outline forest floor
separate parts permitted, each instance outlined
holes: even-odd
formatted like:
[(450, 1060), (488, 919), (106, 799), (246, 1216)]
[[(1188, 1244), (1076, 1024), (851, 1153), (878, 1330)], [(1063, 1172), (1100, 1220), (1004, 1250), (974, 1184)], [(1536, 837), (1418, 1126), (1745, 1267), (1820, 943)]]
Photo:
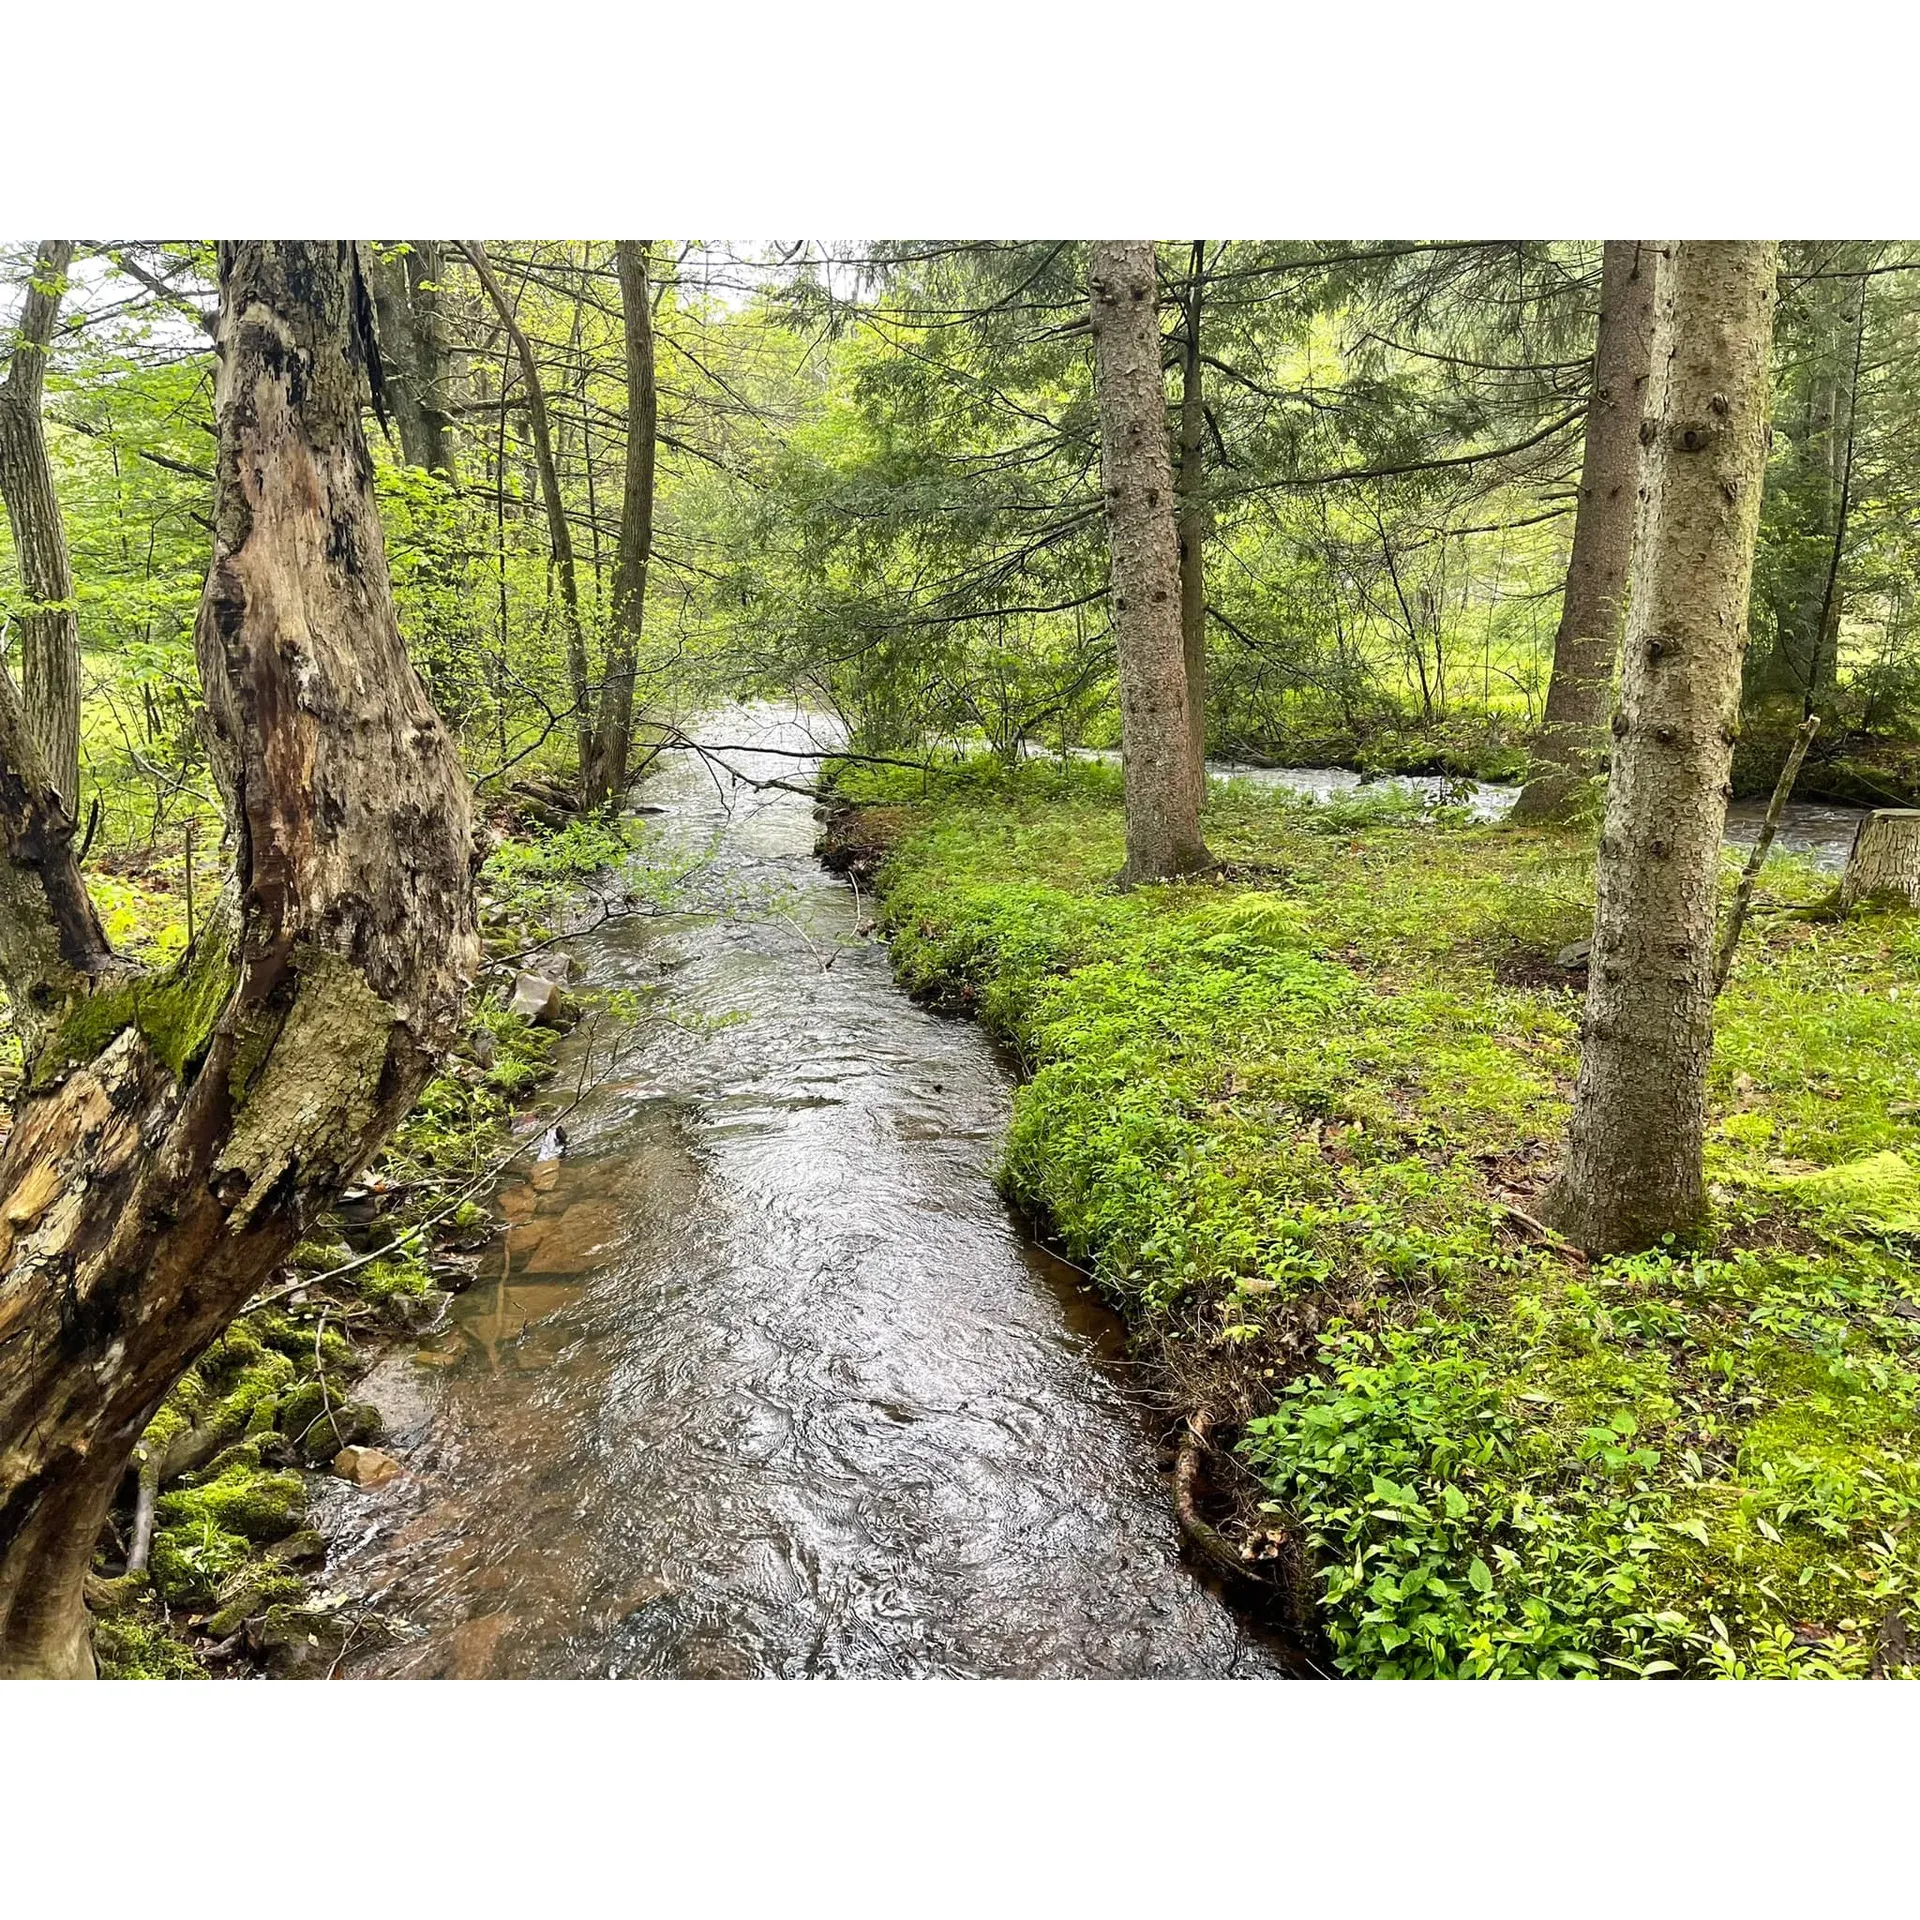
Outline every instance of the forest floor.
[[(392, 1469), (377, 1411), (351, 1388), (388, 1346), (430, 1329), (472, 1277), (498, 1226), (486, 1204), (520, 1116), (545, 1084), (557, 1028), (512, 1013), (495, 985), (476, 988), (469, 1030), (361, 1182), (297, 1249), (251, 1310), (241, 1315), (176, 1387), (141, 1444), (155, 1515), (148, 1574), (124, 1574), (138, 1496), (130, 1486), (115, 1512), (90, 1585), (97, 1667), (108, 1678), (201, 1677), (262, 1671), (291, 1676), (325, 1675), (353, 1640), (379, 1631), (379, 1623), (350, 1617), (323, 1583), (327, 1538), (308, 1523), (310, 1476), (346, 1470), (372, 1484)], [(568, 818), (531, 793), (496, 811), (495, 842), (480, 879), (482, 929), (488, 955), (510, 986), (516, 964), (539, 970), (599, 879), (632, 851), (623, 824)], [(182, 861), (121, 858), (88, 876), (118, 948), (160, 964), (185, 947)]]
[(1468, 826), (1393, 798), (1314, 808), (1273, 792), (1215, 791), (1205, 827), (1222, 872), (1206, 882), (1117, 893), (1123, 828), (1117, 778), (1097, 767), (978, 770), (940, 782), (843, 765), (833, 858), (877, 877), (899, 979), (918, 996), (981, 1017), (1025, 1065), (1004, 1159), (1004, 1188), (1099, 1284), (1217, 1443), (1210, 1468), (1219, 1530), (1250, 1573), (1292, 1590), (1340, 1670), (1353, 1675), (1496, 1674), (1915, 1675), (1920, 1588), (1920, 918), (1821, 915), (1831, 880), (1776, 859), (1720, 1007), (1707, 1152), (1715, 1215), (1703, 1244), (1591, 1264), (1537, 1225), (1568, 1111), (1584, 975), (1557, 962), (1591, 927), (1592, 848), (1572, 835)]

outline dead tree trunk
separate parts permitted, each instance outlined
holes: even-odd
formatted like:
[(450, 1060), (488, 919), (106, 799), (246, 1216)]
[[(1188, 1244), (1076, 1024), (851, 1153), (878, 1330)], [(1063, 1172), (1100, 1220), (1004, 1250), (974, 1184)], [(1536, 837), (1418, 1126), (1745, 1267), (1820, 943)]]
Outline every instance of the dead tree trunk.
[(1611, 240), (1604, 245), (1598, 337), (1573, 540), (1540, 740), (1535, 750), (1539, 765), (1516, 802), (1512, 819), (1529, 822), (1561, 821), (1576, 809), (1588, 782), (1605, 770), (1607, 722), (1633, 545), (1641, 455), (1641, 430), (1651, 369), (1654, 256), (1649, 242)]
[(633, 695), (652, 545), (657, 423), (657, 401), (648, 263), (649, 241), (618, 241), (615, 251), (623, 309), (628, 415), (622, 508), (606, 672), (586, 789), (588, 805), (618, 804), (626, 791), (631, 743)]
[(1636, 1249), (1698, 1229), (1705, 1205), (1702, 1159), (1706, 1078), (1713, 1041), (1714, 933), (1718, 877), (1770, 407), (1769, 354), (1778, 262), (1776, 242), (1681, 242), (1659, 264), (1651, 437), (1636, 569), (1599, 860), (1589, 991), (1566, 1163), (1551, 1206), (1557, 1226), (1594, 1254)]
[(37, 1009), (24, 1088), (0, 1164), (0, 1676), (92, 1673), (83, 1579), (108, 1506), (139, 1439), (173, 1383), (242, 1306), (315, 1215), (371, 1157), (455, 1033), (477, 953), (468, 783), (398, 636), (360, 411), (372, 347), (369, 306), (351, 242), (223, 244), (216, 411), (220, 459), (212, 563), (195, 634), (214, 759), (234, 821), (235, 868), (216, 911), (174, 973), (147, 977), (116, 970), (72, 858), (72, 825), (0, 691), (0, 834), (7, 913), (0, 917), (0, 970), (14, 1005)]
[(1180, 616), (1180, 557), (1175, 525), (1153, 242), (1094, 242), (1090, 266), (1090, 320), (1094, 343), (1103, 489), (1111, 562), (1111, 599), (1119, 665), (1127, 852), (1122, 884), (1174, 878), (1212, 865), (1199, 825), (1203, 777), (1193, 756)]
[(1880, 809), (1870, 814), (1857, 831), (1840, 887), (1839, 905), (1846, 910), (1871, 899), (1897, 900), (1910, 907), (1920, 907), (1920, 809)]
[(1179, 462), (1176, 478), (1181, 597), (1181, 624), (1191, 749), (1203, 795), (1205, 790), (1207, 657), (1206, 650), (1205, 553), (1208, 519), (1204, 469), (1205, 411), (1202, 354), (1202, 316), (1206, 243), (1193, 242), (1188, 285), (1183, 306), (1182, 385), (1179, 421)]
[(387, 394), (399, 432), (403, 459), (412, 466), (454, 477), (449, 410), (450, 356), (439, 305), (442, 242), (410, 241), (401, 253), (385, 243), (372, 259), (369, 281), (374, 300)]
[(42, 412), (45, 367), (74, 242), (64, 240), (41, 243), (26, 294), (6, 380), (0, 384), (0, 498), (4, 498), (23, 585), (32, 606), (23, 619), (19, 653), (26, 721), (40, 749), (46, 771), (70, 813), (78, 810), (80, 702), (80, 643), (70, 559), (47, 450)]
[(521, 370), (538, 475), (559, 587), (580, 774), (585, 780), (593, 753), (593, 716), (590, 676), (580, 615), (574, 552), (554, 456), (549, 415), (534, 351), (479, 242), (462, 242), (463, 250), (509, 337)]

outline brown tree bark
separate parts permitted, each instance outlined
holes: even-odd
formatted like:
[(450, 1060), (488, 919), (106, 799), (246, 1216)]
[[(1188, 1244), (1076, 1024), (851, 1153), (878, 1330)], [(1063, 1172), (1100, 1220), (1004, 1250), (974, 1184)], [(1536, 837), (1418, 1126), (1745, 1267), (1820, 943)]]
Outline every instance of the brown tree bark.
[(1121, 883), (1171, 879), (1212, 865), (1199, 825), (1203, 777), (1194, 760), (1180, 617), (1180, 556), (1174, 518), (1154, 249), (1151, 241), (1094, 242), (1090, 262), (1090, 321), (1094, 344), (1103, 492), (1111, 563), (1111, 599), (1119, 665), (1127, 854)]
[(574, 552), (553, 451), (550, 421), (538, 365), (531, 345), (479, 242), (465, 241), (461, 246), (510, 339), (526, 390), (529, 426), (560, 592), (570, 690), (572, 695), (580, 777), (584, 783), (592, 757), (594, 730), (590, 675), (580, 614)]
[(1873, 811), (1858, 829), (1839, 890), (1839, 906), (1846, 911), (1867, 900), (1898, 901), (1909, 907), (1920, 907), (1920, 809), (1882, 809)]
[(352, 242), (223, 244), (216, 409), (219, 461), (212, 563), (195, 634), (214, 759), (234, 819), (235, 866), (218, 907), (172, 975), (119, 977), (79, 880), (66, 819), (0, 693), (0, 817), (9, 908), (36, 923), (0, 939), (0, 968), (15, 1006), (43, 1004), (50, 974), (65, 1017), (39, 1024), (0, 1172), (0, 1676), (92, 1673), (83, 1579), (113, 1493), (162, 1398), (340, 1188), (366, 1164), (455, 1034), (477, 954), (468, 782), (399, 639), (360, 411), (373, 340)]
[(81, 686), (80, 638), (69, 553), (46, 444), (42, 408), (45, 368), (74, 242), (63, 240), (41, 242), (25, 297), (7, 377), (0, 385), (0, 497), (4, 500), (25, 592), (34, 605), (22, 620), (19, 654), (26, 721), (39, 747), (46, 772), (70, 813), (78, 809)]
[(1604, 244), (1598, 337), (1573, 540), (1541, 734), (1535, 750), (1538, 763), (1510, 816), (1520, 823), (1564, 820), (1578, 808), (1590, 781), (1605, 772), (1607, 722), (1631, 561), (1639, 491), (1641, 433), (1651, 372), (1654, 260), (1651, 242), (1610, 240)]
[(1597, 874), (1597, 898), (1583, 1043), (1565, 1166), (1550, 1206), (1557, 1226), (1594, 1254), (1636, 1249), (1697, 1231), (1706, 1207), (1702, 1160), (1706, 1079), (1713, 1041), (1714, 929), (1719, 869), (1770, 408), (1769, 356), (1778, 264), (1777, 242), (1680, 242), (1661, 258), (1645, 494)]
[(628, 412), (622, 507), (605, 680), (585, 790), (588, 805), (618, 804), (626, 792), (630, 756), (634, 686), (652, 545), (657, 433), (657, 395), (648, 265), (650, 241), (617, 241), (616, 256), (623, 312)]
[(386, 392), (400, 437), (403, 458), (409, 465), (455, 478), (448, 397), (452, 364), (438, 296), (443, 257), (441, 241), (408, 241), (404, 254), (387, 245), (374, 254), (368, 275), (376, 313)]
[(1205, 409), (1202, 354), (1205, 241), (1194, 241), (1183, 318), (1182, 387), (1179, 420), (1179, 462), (1175, 480), (1178, 503), (1177, 526), (1180, 559), (1181, 627), (1191, 749), (1203, 795), (1205, 791), (1207, 657), (1206, 651), (1205, 544), (1209, 528), (1204, 469)]

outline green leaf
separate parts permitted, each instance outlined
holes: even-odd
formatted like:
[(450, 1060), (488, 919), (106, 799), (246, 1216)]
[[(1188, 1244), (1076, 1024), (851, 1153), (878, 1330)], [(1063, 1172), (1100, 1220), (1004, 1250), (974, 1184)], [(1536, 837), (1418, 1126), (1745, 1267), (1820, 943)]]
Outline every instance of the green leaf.
[(1493, 1592), (1494, 1582), (1492, 1573), (1482, 1558), (1475, 1556), (1470, 1563), (1468, 1570), (1468, 1577), (1471, 1584), (1477, 1592), (1484, 1596)]

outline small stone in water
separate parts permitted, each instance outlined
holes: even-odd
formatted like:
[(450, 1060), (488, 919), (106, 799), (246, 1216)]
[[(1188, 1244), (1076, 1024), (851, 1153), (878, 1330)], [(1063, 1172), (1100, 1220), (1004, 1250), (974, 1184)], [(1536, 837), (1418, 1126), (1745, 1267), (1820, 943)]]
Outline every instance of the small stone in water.
[(359, 1446), (349, 1446), (341, 1450), (332, 1460), (332, 1469), (335, 1474), (368, 1489), (377, 1488), (398, 1476), (402, 1470), (399, 1462), (390, 1454), (378, 1448)]

